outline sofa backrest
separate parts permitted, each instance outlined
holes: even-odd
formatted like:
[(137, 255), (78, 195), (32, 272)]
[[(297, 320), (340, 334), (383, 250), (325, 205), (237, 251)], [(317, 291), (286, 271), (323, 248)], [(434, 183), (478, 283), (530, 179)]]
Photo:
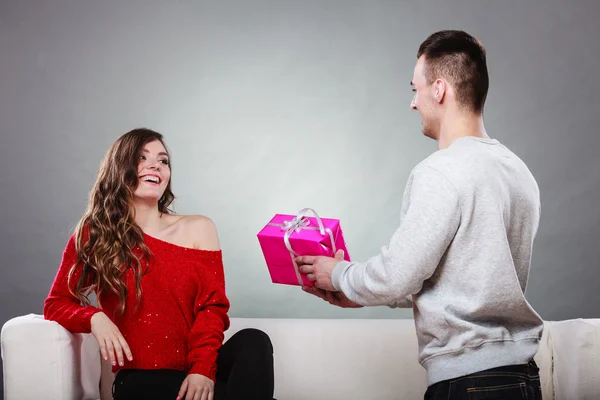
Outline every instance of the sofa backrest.
[(413, 319), (384, 320), (314, 319), (234, 319), (232, 323), (232, 329), (228, 333), (228, 338), (236, 331), (250, 326), (265, 331), (271, 338), (274, 348), (275, 376), (276, 386), (275, 397), (288, 400), (313, 398), (318, 399), (422, 399), (426, 385), (425, 371), (417, 362), (418, 348)]
[[(398, 399), (403, 400), (422, 399), (426, 386), (425, 370), (417, 363), (418, 347), (413, 319), (380, 320), (366, 319), (355, 320), (343, 319), (330, 320), (294, 319), (254, 319), (232, 318), (231, 327), (226, 333), (226, 340), (238, 331), (245, 328), (257, 328), (266, 332), (273, 342), (274, 350), (276, 397), (290, 400), (307, 398), (307, 394), (316, 399)], [(576, 319), (563, 321), (546, 321), (538, 352), (535, 359), (539, 367), (544, 400), (600, 400), (600, 319)], [(108, 374), (104, 383), (109, 391), (112, 376)]]
[[(417, 363), (418, 349), (413, 319), (383, 320), (362, 319), (358, 320), (266, 319), (231, 318), (231, 327), (226, 333), (226, 339), (243, 328), (257, 328), (266, 332), (271, 338), (274, 348), (276, 398), (289, 400), (310, 398), (319, 399), (398, 399), (403, 400), (422, 399), (426, 386), (425, 370)], [(109, 363), (101, 363), (97, 344), (92, 335), (71, 334), (54, 322), (46, 321), (39, 315), (30, 314), (10, 320), (3, 326), (1, 338), (5, 396), (7, 400), (23, 398), (72, 399), (111, 399), (112, 375)], [(539, 366), (545, 400), (600, 399), (600, 319), (578, 319), (546, 323), (536, 360)], [(101, 394), (98, 389), (99, 380), (101, 384)]]
[[(367, 319), (234, 319), (226, 338), (243, 328), (259, 328), (270, 336), (274, 346), (275, 378), (276, 386), (275, 397), (292, 400), (309, 398), (322, 399), (380, 399), (421, 400), (427, 387), (425, 370), (418, 362), (418, 348), (414, 320), (410, 319), (379, 320)], [(548, 393), (544, 398), (552, 400), (551, 349), (545, 330), (535, 362), (540, 366), (542, 383)]]

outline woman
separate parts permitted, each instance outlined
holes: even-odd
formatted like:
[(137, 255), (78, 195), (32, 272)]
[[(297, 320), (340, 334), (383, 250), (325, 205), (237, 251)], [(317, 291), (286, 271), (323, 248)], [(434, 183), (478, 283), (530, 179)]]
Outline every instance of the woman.
[[(221, 252), (215, 226), (208, 217), (174, 215), (168, 208), (174, 198), (171, 188), (171, 171), (169, 159), (161, 134), (147, 129), (135, 129), (125, 134), (114, 143), (106, 155), (91, 193), (88, 208), (66, 246), (61, 264), (44, 306), (44, 318), (56, 321), (72, 332), (93, 334), (98, 341), (103, 359), (112, 363), (116, 375), (113, 390), (113, 399), (184, 399), (189, 400), (272, 399), (274, 383), (272, 345), (267, 335), (255, 329), (241, 330), (222, 346), (224, 332), (229, 326), (228, 312), (230, 304), (226, 296)], [(98, 307), (92, 306), (87, 298), (91, 294), (97, 295)]]

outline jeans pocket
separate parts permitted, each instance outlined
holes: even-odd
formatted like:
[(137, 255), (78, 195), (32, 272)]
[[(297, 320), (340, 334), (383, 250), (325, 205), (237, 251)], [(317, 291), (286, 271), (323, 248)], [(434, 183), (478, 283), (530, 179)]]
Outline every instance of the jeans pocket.
[(469, 387), (466, 389), (470, 400), (518, 400), (527, 399), (527, 386), (525, 382), (518, 383), (515, 383), (502, 385)]

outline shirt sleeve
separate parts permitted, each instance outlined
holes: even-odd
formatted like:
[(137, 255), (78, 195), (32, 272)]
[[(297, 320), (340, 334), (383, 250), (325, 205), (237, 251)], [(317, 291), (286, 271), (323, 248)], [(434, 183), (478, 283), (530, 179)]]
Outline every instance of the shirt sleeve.
[(386, 305), (408, 305), (407, 298), (421, 291), (423, 282), (432, 276), (452, 240), (459, 226), (461, 218), (458, 192), (449, 180), (439, 171), (429, 166), (423, 166), (420, 170), (415, 172), (409, 197), (409, 206), (400, 227), (396, 230), (387, 246), (382, 247), (380, 253), (363, 263), (342, 261), (337, 264), (332, 274), (332, 283), (335, 288), (342, 291), (350, 300), (365, 306)]
[[(74, 235), (72, 235), (69, 240), (63, 253), (62, 260), (48, 295), (44, 303), (44, 318), (48, 320), (56, 321), (66, 329), (74, 333), (91, 333), (91, 319), (94, 314), (101, 311), (99, 308), (91, 306), (83, 306), (78, 298), (73, 295), (69, 289), (69, 283), (68, 278), (71, 268), (77, 261), (77, 255)], [(71, 288), (73, 291), (82, 272), (82, 266), (78, 264), (71, 279)]]
[(194, 307), (195, 317), (188, 340), (189, 344), (188, 362), (192, 365), (188, 374), (200, 374), (216, 381), (216, 362), (219, 350), (224, 340), (224, 333), (229, 327), (230, 322), (228, 315), (230, 304), (226, 296), (224, 274), (221, 251), (207, 251), (205, 257), (198, 269), (201, 287), (196, 298)]

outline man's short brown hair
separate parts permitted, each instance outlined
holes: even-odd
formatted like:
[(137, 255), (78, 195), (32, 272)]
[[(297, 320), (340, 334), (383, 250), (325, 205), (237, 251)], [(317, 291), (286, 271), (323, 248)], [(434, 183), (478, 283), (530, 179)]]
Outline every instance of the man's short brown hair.
[(476, 113), (481, 113), (483, 110), (489, 86), (489, 79), (486, 60), (486, 51), (479, 41), (464, 31), (452, 30), (444, 30), (432, 34), (420, 45), (417, 55), (417, 59), (424, 55), (425, 65), (424, 74), (429, 84), (440, 78), (444, 78), (454, 87), (458, 103)]

